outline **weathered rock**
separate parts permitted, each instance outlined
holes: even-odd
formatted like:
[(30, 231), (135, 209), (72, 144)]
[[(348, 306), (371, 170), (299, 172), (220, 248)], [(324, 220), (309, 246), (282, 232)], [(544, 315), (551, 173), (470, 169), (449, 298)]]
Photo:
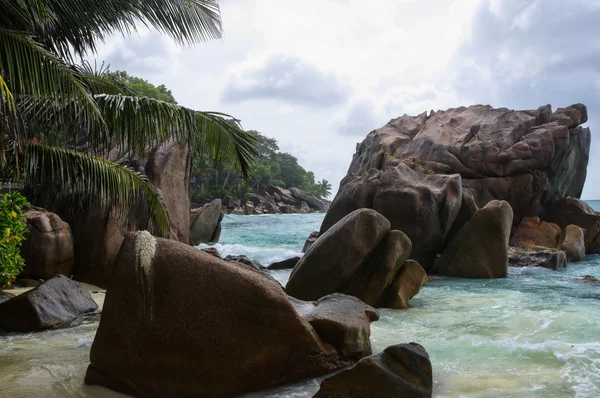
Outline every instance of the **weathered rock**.
[(203, 251), (216, 257), (220, 259), (222, 259), (221, 255), (220, 254), (216, 248), (212, 247), (210, 247), (201, 249)]
[(298, 212), (302, 214), (304, 214), (309, 213), (310, 209), (305, 201), (302, 201), (300, 205), (299, 211)]
[(324, 209), (324, 204), (317, 198), (313, 196), (308, 194), (304, 191), (298, 188), (293, 187), (289, 189), (290, 194), (295, 198), (301, 201), (305, 201), (313, 210), (321, 211), (320, 210)]
[(232, 214), (237, 215), (246, 215), (246, 213), (245, 209), (237, 208), (235, 208), (232, 212)]
[(373, 308), (354, 297), (337, 293), (323, 297), (315, 302), (303, 301), (290, 297), (291, 301), (299, 315), (308, 321), (322, 339), (333, 346), (347, 358), (359, 359), (372, 353), (370, 341), (370, 323), (379, 319), (379, 313)]
[(424, 348), (416, 343), (410, 343), (391, 346), (385, 349), (383, 353), (364, 358), (352, 367), (323, 380), (320, 390), (313, 398), (383, 398), (396, 397), (427, 398), (432, 396), (433, 379), (431, 363), (428, 355)]
[(585, 235), (585, 241), (587, 252), (593, 253), (592, 248), (595, 242), (600, 241), (600, 215), (587, 204), (579, 199), (567, 197), (553, 201), (551, 206), (547, 210), (543, 218), (548, 221), (555, 223), (560, 227), (564, 229), (571, 224), (576, 225), (584, 229)]
[(210, 203), (206, 204), (201, 208), (196, 210), (191, 217), (191, 222), (190, 241), (191, 245), (196, 246), (202, 243), (213, 242), (212, 238), (215, 234), (223, 217), (221, 199), (216, 199)]
[(490, 202), (484, 207), (476, 212), (471, 219), (452, 239), (433, 269), (434, 273), (450, 276), (469, 278), (502, 278), (507, 276), (508, 256), (508, 246), (513, 216), (513, 212), (508, 202), (495, 200)]
[(306, 253), (318, 238), (319, 236), (319, 232), (317, 231), (313, 231), (306, 240), (302, 249), (302, 253)]
[(15, 295), (11, 293), (2, 291), (0, 289), (0, 304), (14, 297), (15, 297)]
[(560, 250), (540, 246), (536, 246), (531, 243), (524, 243), (517, 247), (509, 247), (508, 254), (509, 262), (509, 266), (516, 267), (542, 267), (555, 270), (560, 270), (567, 266), (567, 258), (564, 252)]
[(320, 233), (327, 231), (332, 225), (349, 212), (359, 208), (372, 208), (387, 218), (391, 224), (391, 229), (403, 231), (414, 244), (410, 258), (419, 262), (426, 271), (431, 269), (436, 255), (440, 253), (445, 239), (461, 207), (462, 197), (461, 178), (457, 175), (426, 175), (411, 169), (407, 164), (402, 163), (395, 167), (388, 167), (384, 172), (371, 170), (358, 177), (350, 175), (346, 177), (323, 222)]
[(390, 222), (380, 214), (370, 209), (359, 209), (349, 214), (323, 234), (319, 238), (296, 266), (292, 272), (286, 287), (287, 293), (299, 299), (313, 301), (332, 293), (343, 291), (365, 260), (383, 239), (389, 230)]
[(25, 266), (20, 277), (48, 279), (58, 274), (71, 276), (73, 272), (74, 256), (74, 242), (70, 226), (57, 215), (40, 208), (32, 207), (25, 211), (29, 233), (23, 243), (21, 250), (22, 257), (25, 261)]
[(301, 202), (302, 201), (293, 197), (290, 191), (284, 188), (275, 186), (274, 185), (270, 185), (266, 187), (266, 191), (270, 194), (274, 196), (277, 201), (292, 206), (299, 207)]
[(222, 206), (224, 208), (233, 208), (234, 206), (234, 199), (233, 197), (229, 195), (225, 195), (221, 200)]
[[(529, 215), (540, 216), (555, 197), (580, 197), (585, 180), (590, 146), (590, 130), (577, 125), (587, 119), (585, 105), (578, 104), (553, 112), (548, 104), (536, 110), (517, 111), (480, 105), (456, 108), (413, 117), (405, 115), (389, 122), (385, 126), (370, 133), (358, 147), (347, 174), (361, 175), (371, 169), (384, 170), (401, 162), (406, 162), (424, 172), (442, 174), (460, 174), (462, 178), (462, 187), (471, 190), (478, 206), (482, 207), (492, 199), (507, 200), (515, 212), (514, 226), (518, 225), (523, 217)], [(405, 230), (399, 228), (408, 234), (416, 248), (416, 240)]]
[(585, 239), (584, 232), (581, 227), (571, 224), (566, 227), (563, 231), (562, 242), (560, 246), (560, 249), (565, 252), (568, 261), (578, 262), (584, 259), (585, 255)]
[(536, 245), (551, 248), (558, 248), (561, 235), (561, 228), (556, 224), (542, 221), (537, 217), (524, 217), (519, 225), (510, 241), (510, 246), (517, 246), (526, 241), (532, 242)]
[(237, 262), (261, 269), (262, 269), (266, 268), (259, 263), (260, 262), (255, 261), (244, 255), (229, 255), (223, 258), (223, 260), (228, 262), (232, 261)]
[(80, 284), (62, 275), (58, 275), (37, 287), (0, 304), (0, 327), (9, 332), (27, 332), (38, 331), (55, 327), (69, 322), (83, 314), (97, 309), (97, 305), (92, 298), (90, 292), (83, 289)]
[(244, 214), (246, 215), (250, 215), (254, 214), (254, 210), (255, 208), (251, 201), (247, 201), (244, 207)]
[(386, 308), (403, 309), (410, 308), (409, 300), (416, 295), (427, 280), (427, 275), (423, 268), (415, 260), (407, 260), (398, 272), (393, 282), (379, 299), (377, 303), (377, 308)]
[(586, 283), (593, 285), (600, 286), (600, 280), (593, 276), (589, 275), (587, 275), (577, 278), (579, 279)]
[(294, 268), (296, 264), (300, 261), (301, 257), (293, 257), (277, 262), (273, 263), (267, 266), (267, 269), (271, 270), (292, 269)]
[(90, 353), (90, 363), (85, 380), (87, 384), (97, 384), (132, 395), (149, 397), (166, 396), (185, 396), (208, 397), (234, 396), (248, 392), (265, 389), (304, 378), (323, 374), (348, 363), (332, 346), (324, 342), (307, 322), (297, 314), (285, 293), (279, 285), (248, 270), (220, 260), (199, 250), (176, 242), (153, 238), (147, 232), (127, 235), (121, 249), (114, 277), (106, 295), (102, 317)]

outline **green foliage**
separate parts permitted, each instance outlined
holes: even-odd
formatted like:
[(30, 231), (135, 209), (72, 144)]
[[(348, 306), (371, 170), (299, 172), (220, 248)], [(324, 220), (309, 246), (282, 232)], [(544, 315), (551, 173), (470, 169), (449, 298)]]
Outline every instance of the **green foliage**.
[(25, 237), (27, 230), (26, 224), (22, 220), (26, 217), (22, 210), (24, 206), (28, 205), (27, 201), (17, 190), (4, 195), (0, 201), (0, 288), (10, 285), (16, 278), (22, 270), (24, 266), (24, 262), (20, 252), (20, 248)]
[(130, 76), (127, 72), (118, 70), (114, 72), (109, 72), (110, 75), (124, 82), (139, 95), (174, 104), (177, 104), (171, 90), (167, 89), (164, 83), (157, 87), (146, 80), (138, 77)]

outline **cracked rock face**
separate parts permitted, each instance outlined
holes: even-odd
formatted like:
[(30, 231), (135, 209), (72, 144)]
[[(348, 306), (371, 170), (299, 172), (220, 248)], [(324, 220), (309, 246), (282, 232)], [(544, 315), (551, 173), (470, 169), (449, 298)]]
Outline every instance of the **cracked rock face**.
[(478, 206), (482, 207), (493, 199), (507, 200), (515, 211), (514, 226), (518, 225), (525, 215), (540, 215), (555, 197), (580, 197), (585, 180), (590, 146), (590, 130), (579, 126), (587, 121), (587, 111), (585, 105), (577, 104), (553, 112), (549, 104), (534, 110), (518, 111), (481, 105), (457, 108), (420, 115), (415, 117), (404, 115), (371, 132), (358, 147), (347, 174), (360, 175), (372, 169), (382, 170), (403, 162), (426, 174), (461, 174), (462, 186), (470, 190)]

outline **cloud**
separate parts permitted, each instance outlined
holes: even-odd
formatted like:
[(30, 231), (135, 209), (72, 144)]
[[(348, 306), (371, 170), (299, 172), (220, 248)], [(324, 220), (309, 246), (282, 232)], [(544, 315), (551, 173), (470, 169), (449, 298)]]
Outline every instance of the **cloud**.
[(234, 67), (222, 92), (221, 99), (225, 102), (240, 102), (261, 99), (279, 100), (294, 104), (299, 104), (311, 106), (327, 107), (335, 105), (345, 100), (348, 94), (348, 88), (341, 83), (334, 74), (322, 71), (299, 58), (278, 55), (270, 57), (263, 62), (250, 60), (240, 66)]

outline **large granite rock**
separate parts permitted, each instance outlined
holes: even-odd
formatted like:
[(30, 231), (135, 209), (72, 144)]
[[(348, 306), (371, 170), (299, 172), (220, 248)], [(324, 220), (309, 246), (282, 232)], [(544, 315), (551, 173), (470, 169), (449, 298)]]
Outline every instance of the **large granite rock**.
[(532, 245), (534, 244), (525, 243), (515, 247), (509, 247), (508, 256), (509, 266), (516, 267), (542, 267), (554, 270), (561, 270), (567, 266), (567, 259), (565, 252), (556, 249)]
[(562, 242), (560, 246), (561, 250), (565, 252), (568, 261), (578, 262), (584, 259), (585, 255), (585, 238), (583, 229), (580, 227), (572, 224), (567, 226), (563, 231), (562, 236)]
[(281, 261), (272, 263), (266, 267), (270, 270), (292, 269), (294, 268), (296, 264), (300, 261), (301, 257), (293, 257)]
[(303, 301), (290, 297), (291, 301), (299, 315), (308, 321), (322, 339), (333, 346), (347, 358), (359, 359), (372, 353), (370, 338), (370, 323), (379, 319), (379, 315), (376, 310), (354, 297), (335, 293), (324, 297), (314, 302)]
[(406, 273), (403, 269), (411, 252), (411, 241), (403, 232), (396, 230), (389, 230), (389, 222), (382, 215), (371, 209), (359, 209), (346, 216), (321, 236), (294, 268), (286, 287), (288, 294), (303, 300), (314, 300), (332, 293), (339, 292), (356, 297), (369, 305), (396, 308), (407, 308), (409, 299), (416, 295), (424, 282), (425, 273), (418, 263), (410, 264)]
[(510, 246), (517, 246), (524, 242), (531, 242), (535, 245), (551, 248), (556, 248), (559, 246), (561, 235), (561, 229), (557, 224), (549, 222), (542, 221), (537, 217), (524, 217), (514, 233), (510, 241)]
[(411, 258), (419, 262), (425, 270), (430, 270), (437, 254), (441, 252), (445, 240), (460, 210), (462, 201), (462, 190), (460, 175), (435, 175), (423, 174), (410, 168), (407, 164), (402, 163), (394, 167), (389, 167), (384, 171), (370, 170), (358, 176), (350, 175), (346, 176), (322, 224), (320, 234), (324, 233), (349, 212), (362, 208), (372, 208), (387, 218), (391, 224), (391, 229), (399, 230), (405, 233), (413, 243)]
[(26, 265), (19, 277), (38, 279), (49, 279), (58, 274), (71, 276), (73, 271), (74, 257), (74, 242), (70, 226), (57, 215), (40, 208), (32, 207), (25, 211), (29, 233), (22, 245), (21, 253)]
[(313, 231), (306, 240), (304, 244), (302, 249), (302, 253), (306, 253), (318, 238), (319, 236), (319, 231)]
[(27, 332), (38, 331), (59, 326), (71, 321), (83, 314), (97, 309), (97, 305), (91, 296), (90, 292), (83, 289), (80, 284), (62, 275), (58, 275), (35, 288), (5, 301), (0, 304), (0, 327), (8, 332)]
[(600, 249), (595, 243), (600, 242), (600, 215), (587, 204), (579, 199), (569, 197), (555, 200), (547, 210), (543, 217), (547, 221), (555, 223), (563, 229), (572, 224), (581, 227), (585, 233), (584, 237), (587, 252), (600, 255), (600, 250), (597, 254), (593, 249), (594, 246)]
[(513, 211), (508, 202), (504, 201), (493, 200), (484, 207), (476, 212), (468, 223), (453, 237), (448, 246), (434, 267), (433, 272), (444, 275), (467, 278), (502, 278), (507, 276), (508, 258), (508, 246), (513, 218)]
[[(90, 353), (90, 363), (85, 380), (87, 384), (97, 384), (135, 396), (153, 397), (166, 396), (225, 397), (268, 388), (313, 376), (321, 375), (352, 362), (320, 337), (312, 326), (297, 313), (281, 286), (253, 270), (229, 263), (187, 245), (153, 237), (145, 232), (127, 234), (121, 248), (115, 273), (105, 299), (102, 316)], [(358, 311), (366, 311), (362, 303)], [(338, 323), (334, 330), (340, 330)]]
[(277, 202), (282, 202), (287, 205), (299, 207), (302, 201), (293, 197), (292, 193), (288, 190), (284, 188), (272, 185), (266, 187), (266, 192), (273, 196)]
[(352, 367), (323, 380), (320, 390), (313, 398), (386, 398), (395, 397), (428, 398), (432, 396), (433, 379), (431, 362), (427, 353), (423, 347), (416, 343), (410, 343), (391, 346), (386, 348), (383, 353), (365, 358)]
[(219, 237), (216, 235), (220, 235), (220, 223), (223, 217), (221, 199), (216, 199), (210, 203), (206, 204), (201, 208), (197, 209), (192, 215), (191, 219), (190, 242), (191, 245), (196, 246), (201, 243), (218, 242)]
[(549, 105), (533, 110), (518, 111), (481, 105), (456, 108), (413, 117), (405, 115), (391, 121), (381, 128), (370, 133), (358, 147), (348, 171), (349, 175), (361, 175), (372, 169), (384, 170), (401, 162), (405, 162), (426, 173), (447, 174), (461, 174), (462, 186), (472, 192), (478, 206), (483, 207), (492, 199), (507, 200), (514, 210), (514, 226), (518, 225), (523, 217), (530, 215), (540, 216), (555, 197), (580, 196), (584, 185), (590, 145), (590, 130), (579, 126), (587, 121), (587, 111), (584, 105), (578, 104), (553, 112)]
[(323, 203), (317, 198), (313, 196), (308, 194), (302, 190), (298, 188), (292, 187), (289, 191), (293, 197), (301, 201), (305, 201), (311, 209), (318, 211), (323, 210), (325, 207)]

